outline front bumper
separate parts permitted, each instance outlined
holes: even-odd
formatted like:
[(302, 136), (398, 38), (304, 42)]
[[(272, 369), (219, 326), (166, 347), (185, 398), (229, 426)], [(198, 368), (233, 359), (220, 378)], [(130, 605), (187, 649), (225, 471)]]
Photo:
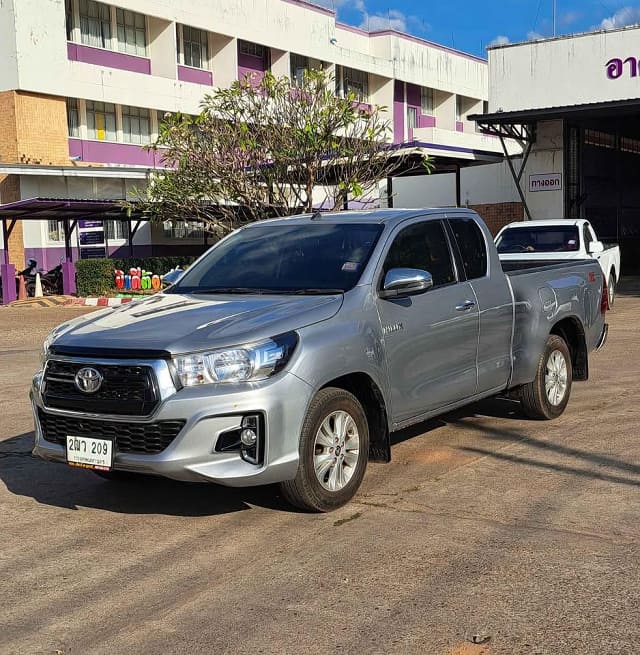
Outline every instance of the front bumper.
[[(119, 422), (126, 424), (186, 420), (185, 425), (168, 447), (156, 454), (143, 454), (115, 451), (113, 470), (159, 475), (183, 481), (208, 481), (230, 486), (250, 486), (274, 483), (295, 478), (299, 456), (299, 437), (305, 414), (313, 392), (309, 385), (291, 373), (284, 372), (262, 382), (228, 385), (206, 385), (169, 391), (150, 417), (106, 416), (46, 408), (40, 391), (41, 377), (37, 374), (33, 381), (31, 395), (35, 425), (35, 440), (34, 455), (47, 460), (66, 463), (65, 447), (45, 440), (39, 417), (39, 411), (49, 415)], [(239, 427), (244, 415), (261, 413), (264, 418), (264, 458), (261, 464), (255, 465), (243, 460), (238, 452), (215, 452), (216, 443), (221, 434)]]

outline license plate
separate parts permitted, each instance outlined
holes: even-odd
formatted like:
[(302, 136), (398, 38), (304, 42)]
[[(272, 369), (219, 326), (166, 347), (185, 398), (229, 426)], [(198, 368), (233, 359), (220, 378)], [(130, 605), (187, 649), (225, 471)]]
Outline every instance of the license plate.
[(68, 464), (74, 466), (105, 471), (111, 470), (113, 457), (113, 442), (109, 440), (74, 436), (67, 436), (67, 444), (66, 451)]

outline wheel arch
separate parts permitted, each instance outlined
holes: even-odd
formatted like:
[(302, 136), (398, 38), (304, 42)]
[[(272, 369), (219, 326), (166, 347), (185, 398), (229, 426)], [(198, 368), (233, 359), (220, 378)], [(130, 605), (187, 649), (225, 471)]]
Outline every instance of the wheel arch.
[(581, 322), (577, 317), (571, 316), (563, 319), (554, 325), (550, 330), (550, 334), (561, 337), (567, 345), (570, 351), (573, 374), (573, 379), (577, 381), (586, 381), (589, 377), (588, 354), (585, 331)]
[(319, 390), (329, 387), (334, 387), (343, 389), (354, 395), (362, 405), (369, 425), (369, 436), (370, 440), (369, 453), (369, 461), (387, 462), (391, 461), (389, 430), (388, 415), (384, 396), (378, 385), (366, 372), (353, 372), (328, 381), (321, 386)]

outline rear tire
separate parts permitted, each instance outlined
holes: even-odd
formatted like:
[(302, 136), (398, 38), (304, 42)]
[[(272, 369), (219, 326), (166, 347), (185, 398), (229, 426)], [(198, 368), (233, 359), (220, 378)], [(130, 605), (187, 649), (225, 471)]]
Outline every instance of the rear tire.
[(295, 479), (280, 483), (281, 493), (289, 503), (306, 511), (327, 512), (336, 509), (347, 503), (357, 492), (366, 471), (369, 447), (369, 432), (367, 420), (362, 406), (356, 397), (343, 389), (328, 387), (319, 391), (311, 403), (304, 421), (300, 437), (300, 459)]
[(614, 304), (616, 292), (616, 281), (614, 272), (611, 270), (609, 275), (608, 290), (608, 300), (609, 308), (612, 308)]
[(572, 383), (572, 363), (569, 349), (565, 341), (557, 335), (550, 335), (547, 339), (544, 349), (537, 366), (536, 375), (533, 381), (521, 387), (520, 392), (520, 399), (523, 410), (530, 419), (549, 420), (559, 417), (564, 411), (569, 401)]

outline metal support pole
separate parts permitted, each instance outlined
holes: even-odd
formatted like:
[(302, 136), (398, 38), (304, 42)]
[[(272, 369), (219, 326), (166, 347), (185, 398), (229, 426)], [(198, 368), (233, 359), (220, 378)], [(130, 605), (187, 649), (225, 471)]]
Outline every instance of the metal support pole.
[(459, 164), (456, 164), (455, 171), (456, 195), (456, 207), (461, 207), (461, 168)]
[(5, 218), (2, 218), (2, 227), (4, 250), (4, 263), (7, 267), (9, 264), (9, 232), (7, 226), (7, 222)]
[(519, 173), (516, 173), (513, 163), (513, 158), (509, 154), (503, 136), (500, 135), (500, 141), (510, 170), (515, 184), (524, 207), (528, 220), (533, 220), (521, 185), (521, 177), (524, 170), (524, 165), (521, 169)]
[(388, 176), (387, 179), (387, 207), (389, 208), (393, 208), (393, 180), (392, 176)]

